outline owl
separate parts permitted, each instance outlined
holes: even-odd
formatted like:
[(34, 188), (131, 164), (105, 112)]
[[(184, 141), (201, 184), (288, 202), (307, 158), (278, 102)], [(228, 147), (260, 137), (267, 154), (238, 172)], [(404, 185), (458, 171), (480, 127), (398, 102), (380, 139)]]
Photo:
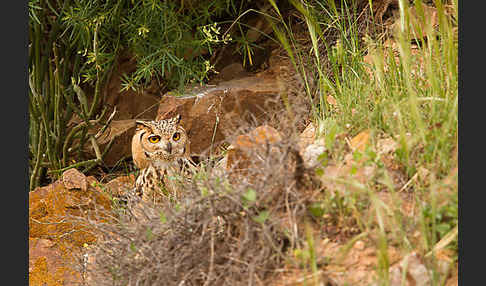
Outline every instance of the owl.
[(138, 194), (140, 194), (143, 200), (156, 202), (159, 201), (161, 196), (174, 193), (174, 185), (168, 178), (178, 174), (181, 170), (181, 166), (186, 162), (191, 162), (189, 155), (190, 142), (186, 132), (180, 124), (181, 116), (177, 116), (169, 119), (153, 121), (147, 121), (137, 120), (135, 133), (132, 139), (132, 155), (135, 165), (140, 169), (140, 173), (136, 180), (135, 186)]

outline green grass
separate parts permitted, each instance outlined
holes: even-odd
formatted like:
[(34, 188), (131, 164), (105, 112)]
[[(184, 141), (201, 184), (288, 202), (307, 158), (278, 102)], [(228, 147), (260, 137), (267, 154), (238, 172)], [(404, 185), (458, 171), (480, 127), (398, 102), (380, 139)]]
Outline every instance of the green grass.
[[(375, 166), (382, 174), (380, 180), (362, 185), (361, 193), (370, 200), (375, 213), (371, 215), (357, 205), (361, 201), (346, 197), (340, 200), (327, 194), (311, 211), (335, 216), (336, 222), (341, 217), (354, 217), (356, 222), (365, 222), (360, 228), (362, 232), (377, 233), (375, 241), (379, 254), (377, 272), (380, 285), (387, 285), (389, 264), (387, 250), (389, 244), (397, 244), (405, 253), (415, 250), (424, 255), (430, 252), (437, 243), (448, 234), (453, 233), (458, 222), (457, 213), (457, 182), (446, 199), (441, 198), (443, 180), (457, 164), (457, 157), (452, 155), (457, 144), (458, 69), (457, 62), (457, 35), (453, 32), (457, 24), (457, 1), (452, 1), (453, 17), (446, 15), (442, 1), (434, 1), (439, 16), (438, 27), (432, 28), (430, 19), (425, 21), (424, 30), (411, 24), (407, 1), (399, 1), (401, 26), (393, 34), (397, 55), (396, 59), (390, 46), (386, 46), (382, 38), (376, 35), (364, 35), (352, 15), (355, 7), (351, 1), (342, 1), (338, 8), (334, 1), (291, 1), (305, 22), (312, 45), (308, 50), (295, 49), (298, 45), (289, 23), (284, 20), (274, 1), (269, 0), (281, 20), (274, 23), (274, 32), (306, 84), (305, 92), (313, 104), (314, 118), (329, 151), (328, 157), (335, 161), (343, 160), (346, 150), (336, 138), (336, 133), (345, 132), (351, 137), (364, 130), (369, 130), (371, 137), (371, 149), (376, 150), (377, 139), (384, 136), (394, 138), (399, 145), (395, 152), (395, 160), (404, 176), (410, 183), (406, 191), (412, 194), (420, 209), (418, 217), (404, 218), (399, 211), (399, 192), (390, 181), (390, 174), (374, 151), (364, 163), (355, 168), (361, 168), (366, 164)], [(387, 205), (376, 195), (384, 188), (393, 195), (395, 204)], [(305, 56), (310, 56), (312, 63), (310, 69), (316, 73), (316, 82), (311, 82), (304, 72), (306, 65)], [(333, 46), (326, 44), (326, 31), (334, 30), (338, 40)], [(457, 236), (446, 247), (453, 249), (457, 260)], [(428, 174), (425, 180), (417, 180), (418, 171), (427, 169)], [(425, 33), (425, 41), (415, 42), (413, 35)], [(323, 58), (328, 58), (330, 65), (329, 73), (324, 70)], [(414, 1), (419, 16), (423, 5), (422, 1)], [(335, 106), (329, 106), (327, 98), (330, 94), (336, 101)], [(412, 234), (420, 231), (420, 240), (413, 239)], [(357, 194), (348, 187), (343, 187), (344, 192)], [(364, 56), (369, 53), (371, 62), (364, 62)], [(436, 273), (433, 284), (438, 286), (439, 279)], [(325, 176), (321, 168), (320, 174)]]

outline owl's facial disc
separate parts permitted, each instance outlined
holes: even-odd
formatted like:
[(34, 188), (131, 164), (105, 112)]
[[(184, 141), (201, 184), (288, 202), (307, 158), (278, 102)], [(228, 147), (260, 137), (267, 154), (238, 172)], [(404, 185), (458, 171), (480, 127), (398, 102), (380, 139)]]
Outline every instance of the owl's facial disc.
[[(181, 135), (179, 132), (175, 132), (172, 136), (167, 136), (167, 138), (161, 138), (157, 135), (153, 135), (149, 136), (146, 140), (151, 147), (150, 150), (146, 150), (145, 154), (148, 159), (152, 161), (171, 161), (183, 155), (185, 152), (184, 142), (180, 141)], [(175, 137), (178, 140), (174, 140)]]
[(188, 139), (183, 127), (179, 125), (181, 116), (177, 116), (170, 119), (155, 121), (137, 121), (137, 130), (140, 130), (137, 134), (143, 153), (141, 153), (140, 162), (145, 161), (154, 165), (158, 165), (175, 161), (179, 158), (184, 156), (186, 152), (186, 144), (188, 144)]

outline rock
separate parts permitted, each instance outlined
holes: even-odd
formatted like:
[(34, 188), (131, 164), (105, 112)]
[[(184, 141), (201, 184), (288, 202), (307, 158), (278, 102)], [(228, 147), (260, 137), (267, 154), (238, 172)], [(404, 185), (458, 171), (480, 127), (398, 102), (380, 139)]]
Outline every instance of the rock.
[[(222, 66), (223, 70), (211, 82), (217, 85), (191, 89), (182, 96), (173, 96), (170, 91), (160, 98), (159, 94), (161, 90), (154, 82), (147, 88), (140, 92), (129, 90), (120, 91), (122, 87), (121, 82), (122, 74), (129, 74), (135, 70), (136, 62), (127, 55), (121, 58), (103, 91), (104, 105), (118, 110), (109, 128), (97, 140), (102, 151), (113, 137), (114, 142), (103, 161), (106, 166), (113, 166), (122, 159), (131, 156), (131, 139), (135, 130), (134, 119), (145, 119), (150, 120), (168, 118), (179, 112), (182, 116), (182, 124), (189, 133), (192, 155), (199, 156), (209, 151), (217, 153), (220, 144), (226, 141), (227, 134), (243, 123), (263, 124), (268, 117), (268, 112), (281, 109), (282, 104), (278, 97), (282, 90), (291, 95), (297, 90), (301, 90), (296, 71), (292, 71), (291, 63), (277, 51), (272, 51), (269, 61), (269, 69), (253, 75), (243, 69), (241, 63), (230, 62)], [(85, 146), (85, 150), (91, 158), (95, 158), (95, 153), (88, 139)], [(90, 133), (95, 134), (104, 126), (97, 126)], [(109, 108), (107, 115), (112, 112)]]
[(246, 71), (243, 67), (241, 63), (237, 62), (236, 63), (232, 63), (228, 65), (221, 69), (221, 70), (215, 77), (211, 79), (210, 84), (218, 84), (218, 83), (244, 77), (250, 76), (250, 73)]
[(335, 98), (331, 95), (327, 95), (326, 100), (331, 106), (337, 106), (337, 102)]
[(241, 135), (237, 137), (235, 142), (228, 148), (226, 167), (228, 169), (243, 169), (248, 167), (250, 163), (249, 162), (248, 154), (252, 149), (261, 148), (265, 148), (267, 143), (272, 144), (276, 143), (282, 140), (282, 138), (278, 131), (272, 127), (267, 125), (263, 125), (256, 128), (247, 134)]
[(268, 143), (272, 144), (281, 141), (282, 137), (278, 131), (272, 127), (267, 125), (263, 125), (256, 128), (247, 134), (242, 135), (238, 136), (234, 144), (232, 145), (233, 149), (239, 149), (243, 150), (247, 149), (256, 148)]
[(136, 179), (134, 174), (131, 174), (127, 176), (120, 176), (110, 181), (104, 185), (105, 188), (107, 192), (113, 196), (121, 196), (126, 195), (127, 191), (134, 188), (135, 180)]
[(358, 242), (357, 240), (353, 247), (358, 250), (364, 250), (365, 248), (365, 244), (362, 240), (358, 240)]
[(349, 141), (349, 144), (352, 150), (358, 150), (362, 152), (363, 152), (369, 143), (370, 133), (370, 131), (368, 130), (364, 130), (358, 134)]
[[(74, 243), (79, 246), (86, 242), (91, 242), (95, 239), (92, 234), (79, 231), (80, 229), (68, 222), (66, 216), (71, 215), (81, 215), (89, 209), (108, 210), (111, 208), (111, 202), (106, 194), (100, 192), (88, 183), (86, 191), (80, 191), (76, 189), (81, 189), (78, 185), (74, 185), (72, 189), (66, 188), (62, 182), (59, 180), (52, 184), (42, 188), (38, 188), (29, 193), (29, 237), (50, 238), (64, 235)], [(77, 229), (68, 235), (66, 233), (71, 231)], [(92, 177), (91, 180), (96, 180)]]
[(398, 147), (398, 143), (390, 137), (384, 137), (386, 138), (382, 138), (378, 139), (376, 146), (376, 148), (377, 154), (384, 155), (392, 154)]
[(297, 144), (300, 152), (303, 152), (307, 146), (313, 143), (314, 143), (315, 138), (316, 134), (316, 129), (313, 123), (312, 122), (307, 125), (307, 126), (301, 134), (300, 134), (298, 143)]
[(188, 133), (191, 144), (192, 155), (201, 155), (206, 152), (212, 147), (211, 153), (222, 143), (226, 141), (227, 134), (233, 132), (235, 128), (245, 122), (263, 122), (267, 117), (267, 113), (278, 108), (281, 104), (279, 100), (280, 87), (274, 76), (259, 75), (223, 82), (215, 86), (210, 86), (193, 90), (187, 95), (178, 97), (167, 94), (162, 97), (157, 114), (157, 119), (164, 119), (172, 117), (178, 114), (182, 115), (182, 124)]
[[(75, 217), (89, 215), (91, 220), (107, 220), (102, 212), (110, 210), (111, 202), (107, 195), (101, 192), (93, 185), (98, 182), (92, 177), (86, 177), (75, 169), (71, 169), (63, 173), (61, 179), (48, 186), (40, 187), (29, 193), (29, 278), (32, 285), (82, 285), (79, 271), (73, 267), (83, 245), (96, 242), (94, 230), (75, 219)], [(97, 210), (96, 215), (88, 210)]]
[(55, 243), (48, 239), (29, 238), (29, 285), (82, 285), (82, 279), (80, 273), (72, 270), (65, 265), (73, 262), (73, 258), (65, 254)]
[[(137, 63), (127, 55), (121, 58), (103, 91), (104, 105), (110, 107), (106, 114), (110, 114), (116, 105), (117, 112), (108, 129), (97, 139), (101, 152), (114, 137), (114, 142), (104, 159), (104, 164), (109, 167), (116, 165), (121, 159), (131, 156), (131, 139), (135, 130), (134, 123), (135, 119), (164, 119), (179, 113), (183, 116), (182, 123), (188, 133), (191, 143), (191, 150), (194, 156), (199, 156), (209, 151), (217, 153), (220, 144), (226, 141), (227, 134), (243, 123), (263, 124), (268, 117), (268, 112), (281, 109), (282, 104), (278, 97), (282, 90), (291, 96), (297, 90), (301, 90), (296, 71), (292, 71), (291, 63), (275, 49), (268, 60), (270, 65), (267, 70), (253, 75), (243, 69), (241, 63), (230, 62), (222, 66), (223, 70), (210, 82), (216, 84), (190, 90), (182, 96), (175, 96), (170, 92), (159, 98), (160, 88), (153, 82), (150, 87), (140, 92), (129, 90), (120, 91), (122, 87), (121, 82), (122, 74), (129, 74), (135, 70)], [(88, 139), (84, 147), (88, 157), (95, 158), (95, 152)], [(88, 133), (97, 134), (103, 126), (98, 124)], [(82, 121), (78, 120), (74, 124)]]
[(332, 192), (338, 192), (345, 196), (347, 191), (354, 190), (358, 190), (345, 183), (341, 182), (335, 179), (340, 179), (346, 181), (352, 181), (352, 182), (364, 185), (374, 177), (377, 169), (375, 165), (365, 165), (364, 163), (367, 156), (362, 156), (360, 160), (354, 160), (352, 151), (344, 156), (344, 160), (335, 162), (331, 162), (323, 168), (322, 176), (320, 178), (323, 187)]
[[(113, 140), (112, 146), (103, 158), (103, 162), (106, 166), (111, 167), (115, 166), (118, 162), (124, 158), (131, 156), (131, 139), (135, 131), (135, 119), (124, 119), (122, 120), (113, 120), (105, 127), (104, 123), (102, 124), (98, 123), (94, 124), (88, 131), (88, 134), (95, 136), (95, 138), (101, 153), (103, 153), (111, 140)], [(86, 155), (87, 158), (96, 158), (96, 153), (91, 142), (88, 137), (83, 147), (83, 151)]]
[(74, 189), (78, 188), (84, 191), (86, 191), (88, 186), (87, 183), (86, 177), (81, 172), (74, 168), (68, 170), (63, 173), (61, 179), (65, 187), (70, 190), (70, 189)]
[[(390, 270), (390, 286), (410, 286), (412, 285), (417, 286), (423, 286), (430, 285), (431, 281), (431, 273), (421, 261), (418, 256), (414, 251), (413, 253), (406, 255), (398, 264), (391, 267)], [(406, 277), (404, 285), (402, 283), (402, 277)], [(407, 273), (405, 276), (402, 271), (406, 271)]]
[(327, 151), (326, 147), (321, 143), (323, 142), (317, 142), (319, 143), (314, 143), (307, 146), (301, 154), (306, 168), (311, 168), (315, 167), (320, 163), (318, 159), (320, 155), (321, 155)]
[(316, 167), (319, 163), (318, 157), (327, 151), (325, 146), (325, 142), (322, 138), (316, 139), (316, 128), (312, 122), (308, 124), (308, 125), (300, 135), (299, 139), (297, 144), (299, 152), (302, 157), (304, 164), (306, 168), (311, 168)]

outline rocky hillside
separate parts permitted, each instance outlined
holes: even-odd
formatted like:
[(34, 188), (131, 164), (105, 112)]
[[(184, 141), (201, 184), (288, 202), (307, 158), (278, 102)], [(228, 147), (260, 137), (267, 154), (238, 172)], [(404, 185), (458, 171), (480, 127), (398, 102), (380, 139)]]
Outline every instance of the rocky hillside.
[[(292, 0), (285, 9), (270, 0), (249, 22), (253, 28), (246, 33), (252, 43), (262, 48), (254, 54), (251, 65), (229, 46), (220, 50), (214, 64), (217, 70), (204, 85), (189, 85), (182, 93), (176, 89), (161, 93), (162, 87), (155, 82), (141, 90), (124, 89), (124, 74), (136, 69), (136, 61), (128, 54), (119, 57), (102, 90), (109, 120), (93, 123), (88, 132), (93, 140), (84, 143), (82, 152), (96, 159), (103, 149), (102, 163), (84, 172), (75, 167), (64, 170), (55, 182), (34, 189), (29, 194), (29, 285), (454, 285), (458, 285), (457, 213), (457, 50), (457, 3), (429, 3), (407, 7), (400, 1), (357, 1), (359, 12), (346, 14), (346, 8), (332, 9), (333, 5), (310, 8)], [(136, 119), (164, 119), (182, 114), (182, 124), (189, 135), (191, 155), (196, 165), (185, 174), (171, 179), (180, 187), (181, 196), (156, 205), (138, 202), (132, 191), (138, 171), (131, 161), (131, 143)], [(292, 19), (292, 34), (288, 32), (285, 20), (277, 21), (280, 10)], [(402, 35), (404, 19), (411, 31), (406, 41)], [(85, 119), (73, 117), (69, 126), (79, 126)], [(345, 20), (355, 16), (353, 25)], [(276, 17), (271, 22), (264, 13)]]

